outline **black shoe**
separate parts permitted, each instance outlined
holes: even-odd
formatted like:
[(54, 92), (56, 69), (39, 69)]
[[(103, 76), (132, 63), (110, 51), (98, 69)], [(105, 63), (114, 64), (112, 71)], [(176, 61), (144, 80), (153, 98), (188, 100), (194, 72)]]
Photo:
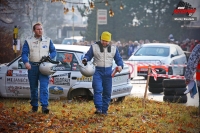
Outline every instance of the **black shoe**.
[(93, 113), (98, 114), (102, 114), (102, 111), (101, 110), (97, 110)]
[(32, 106), (32, 112), (37, 112), (38, 110), (38, 106)]
[(102, 115), (107, 116), (109, 114), (106, 112), (102, 112)]
[(49, 109), (47, 108), (42, 108), (42, 113), (45, 114), (49, 114)]

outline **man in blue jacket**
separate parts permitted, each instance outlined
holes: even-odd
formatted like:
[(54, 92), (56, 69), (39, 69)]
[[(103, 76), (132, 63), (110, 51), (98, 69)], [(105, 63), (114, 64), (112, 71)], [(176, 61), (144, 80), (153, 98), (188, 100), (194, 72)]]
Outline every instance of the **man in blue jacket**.
[(26, 39), (22, 49), (22, 60), (28, 70), (28, 76), (30, 87), (31, 97), (31, 101), (30, 103), (32, 107), (32, 112), (37, 112), (38, 110), (38, 79), (39, 81), (40, 87), (39, 85), (40, 91), (40, 100), (42, 108), (42, 113), (48, 114), (49, 112), (48, 105), (49, 93), (48, 89), (49, 77), (48, 75), (44, 75), (39, 71), (39, 67), (41, 58), (45, 56), (49, 56), (51, 59), (55, 57), (56, 55), (56, 50), (52, 41), (50, 38), (43, 36), (43, 28), (41, 23), (36, 23), (33, 27), (34, 36), (31, 36)]
[(120, 72), (121, 72), (122, 69), (124, 64), (123, 65), (123, 61), (117, 48), (118, 47), (109, 44), (111, 40), (111, 33), (110, 33), (106, 31), (101, 34), (101, 40), (92, 45), (91, 46), (87, 53), (85, 55), (82, 61), (83, 64), (87, 64), (87, 61), (89, 61), (94, 57), (93, 62), (95, 65), (95, 72), (93, 76), (92, 86), (94, 91), (94, 102), (96, 110), (95, 114), (103, 114), (107, 115), (107, 113), (110, 101), (111, 101), (112, 85), (112, 78), (111, 73), (112, 75), (112, 68), (113, 60), (114, 58), (116, 65), (117, 63), (117, 71)]

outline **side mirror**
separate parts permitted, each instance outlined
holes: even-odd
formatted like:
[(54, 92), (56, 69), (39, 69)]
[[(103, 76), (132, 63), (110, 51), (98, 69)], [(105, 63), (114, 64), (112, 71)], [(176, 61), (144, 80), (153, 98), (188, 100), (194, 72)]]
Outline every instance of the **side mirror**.
[(171, 58), (175, 57), (172, 53), (171, 55)]

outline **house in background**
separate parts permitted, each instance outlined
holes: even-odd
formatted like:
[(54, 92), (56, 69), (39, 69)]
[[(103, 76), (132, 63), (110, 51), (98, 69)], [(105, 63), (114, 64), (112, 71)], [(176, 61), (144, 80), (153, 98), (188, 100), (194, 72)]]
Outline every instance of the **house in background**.
[[(87, 23), (87, 19), (86, 17), (82, 17), (77, 8), (77, 6), (82, 7), (85, 5), (83, 4), (72, 4), (75, 3), (84, 3), (83, 1), (85, 0), (70, 0), (66, 2), (65, 8), (68, 8), (69, 10), (70, 11), (65, 14), (65, 20), (64, 25), (61, 26), (57, 28), (57, 35), (58, 39), (62, 40), (63, 38), (67, 38), (75, 36), (81, 36), (80, 32), (84, 33), (86, 30)], [(74, 8), (74, 12), (72, 12), (72, 5)]]

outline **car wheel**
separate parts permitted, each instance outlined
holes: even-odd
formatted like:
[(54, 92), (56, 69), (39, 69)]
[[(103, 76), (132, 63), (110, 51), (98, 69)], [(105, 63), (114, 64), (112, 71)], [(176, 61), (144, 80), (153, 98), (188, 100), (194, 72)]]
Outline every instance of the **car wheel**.
[(185, 80), (183, 79), (164, 79), (162, 83), (163, 84), (163, 88), (185, 88), (186, 87)]
[(123, 102), (125, 98), (125, 96), (117, 98), (117, 101), (115, 102)]
[(80, 89), (75, 89), (69, 92), (67, 97), (68, 99), (69, 100), (73, 100), (71, 99), (78, 101), (92, 100), (93, 98), (93, 96), (91, 92), (87, 89), (83, 89), (79, 88)]
[(178, 96), (165, 96), (164, 94), (163, 99), (163, 101), (167, 102), (180, 103), (186, 103), (187, 101), (187, 96), (186, 95)]
[(165, 88), (163, 89), (164, 95), (172, 95), (175, 96), (173, 95), (178, 96), (185, 95), (184, 92), (188, 89), (184, 88)]
[(116, 103), (123, 102), (125, 98), (125, 96), (121, 97), (119, 97), (117, 98), (111, 99), (111, 103)]

